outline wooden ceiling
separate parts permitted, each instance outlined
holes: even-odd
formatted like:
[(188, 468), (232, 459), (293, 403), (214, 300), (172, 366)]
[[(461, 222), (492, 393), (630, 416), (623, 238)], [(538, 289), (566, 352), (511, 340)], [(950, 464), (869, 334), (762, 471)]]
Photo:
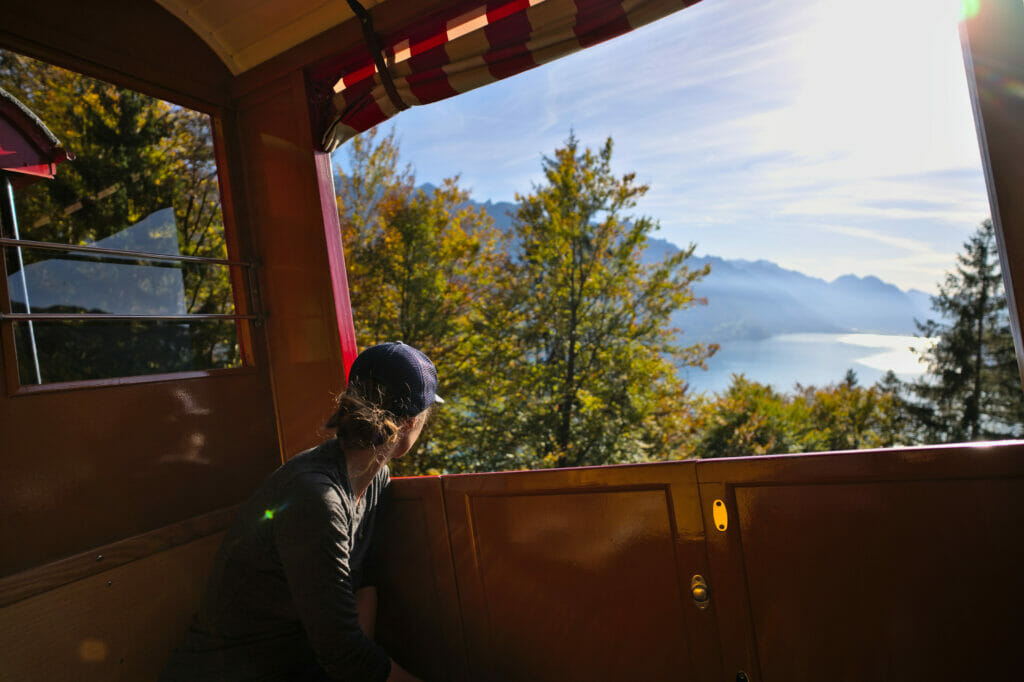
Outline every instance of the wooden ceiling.
[[(192, 29), (198, 37), (205, 41), (235, 76), (271, 59), (311, 38), (352, 18), (353, 14), (346, 0), (155, 0), (163, 7)], [(379, 4), (384, 0), (362, 0), (361, 4), (368, 9)]]

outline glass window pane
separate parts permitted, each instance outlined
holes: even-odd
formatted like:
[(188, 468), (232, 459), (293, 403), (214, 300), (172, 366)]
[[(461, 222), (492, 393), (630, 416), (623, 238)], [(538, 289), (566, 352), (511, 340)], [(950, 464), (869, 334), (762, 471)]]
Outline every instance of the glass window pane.
[(157, 321), (90, 321), (19, 321), (14, 323), (19, 376), (21, 384), (64, 382), (238, 367), (242, 365), (238, 345), (237, 322), (229, 320)]
[[(210, 118), (199, 112), (0, 49), (0, 83), (39, 118), (75, 158), (59, 164), (54, 178), (14, 182), (14, 221), (4, 220), (2, 236), (7, 238), (171, 256), (228, 260)], [(180, 315), (236, 315), (231, 266), (117, 255), (4, 246), (10, 312), (38, 314)], [(238, 323), (232, 320), (141, 321), (37, 320), (13, 323), (19, 380), (25, 385), (232, 367), (244, 364), (238, 346)]]
[[(121, 233), (121, 239), (138, 235), (139, 231), (122, 234), (148, 220), (169, 221), (164, 211), (171, 213), (176, 234), (161, 234), (162, 251), (226, 259), (223, 219), (209, 117), (202, 113), (0, 49), (0, 79), (6, 89), (34, 112), (76, 158), (59, 165), (56, 177), (18, 189), (15, 197), (21, 239), (76, 244), (101, 242)], [(127, 244), (114, 248), (137, 248)]]
[(24, 248), (20, 249), (25, 268), (21, 270), (16, 247), (7, 249), (8, 269), (8, 289), (13, 313), (77, 313), (139, 315), (235, 314), (235, 307), (231, 291), (229, 267), (217, 264), (145, 260), (102, 255)]

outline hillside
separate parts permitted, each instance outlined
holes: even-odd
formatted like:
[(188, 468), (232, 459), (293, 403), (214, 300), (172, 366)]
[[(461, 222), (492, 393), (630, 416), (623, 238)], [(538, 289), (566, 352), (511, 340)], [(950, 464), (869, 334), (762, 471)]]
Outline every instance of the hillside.
[[(707, 298), (708, 304), (677, 313), (673, 321), (693, 340), (721, 341), (733, 339), (758, 339), (785, 333), (828, 333), (863, 332), (912, 335), (916, 333), (915, 319), (924, 320), (931, 314), (929, 294), (916, 290), (904, 291), (873, 276), (843, 275), (830, 282), (781, 267), (769, 261), (728, 260), (715, 256), (702, 256), (691, 259), (695, 268), (710, 262), (711, 274), (695, 286), (696, 295)], [(645, 261), (653, 262), (679, 250), (666, 240), (652, 239), (645, 255)]]
[[(784, 268), (767, 260), (750, 261), (706, 255), (691, 258), (694, 268), (711, 263), (711, 274), (695, 286), (695, 294), (708, 300), (708, 304), (679, 312), (674, 316), (673, 323), (685, 332), (687, 341), (722, 342), (732, 340), (755, 340), (788, 333), (843, 333), (854, 332), (913, 335), (917, 333), (914, 321), (934, 316), (927, 293), (917, 290), (904, 291), (873, 276), (859, 277), (848, 273), (829, 281)], [(510, 202), (488, 202), (469, 201), (471, 205), (486, 210), (502, 230), (510, 229), (516, 205)], [(663, 239), (651, 238), (644, 254), (645, 262), (652, 263), (678, 251), (678, 247)], [(425, 183), (421, 188), (429, 192), (434, 186)]]
[[(856, 332), (912, 335), (918, 333), (914, 321), (933, 316), (928, 293), (917, 290), (904, 291), (873, 276), (860, 277), (850, 274), (843, 275), (830, 282), (781, 267), (770, 261), (731, 260), (709, 255), (692, 258), (694, 268), (711, 263), (711, 274), (695, 286), (695, 294), (708, 300), (708, 304), (676, 313), (672, 322), (684, 331), (688, 340), (720, 342), (739, 339), (755, 340), (788, 333), (837, 333)], [(515, 205), (510, 202), (489, 202), (473, 204), (487, 210), (500, 228), (509, 230)], [(679, 251), (678, 247), (664, 239), (652, 238), (644, 255), (645, 262), (654, 262)]]

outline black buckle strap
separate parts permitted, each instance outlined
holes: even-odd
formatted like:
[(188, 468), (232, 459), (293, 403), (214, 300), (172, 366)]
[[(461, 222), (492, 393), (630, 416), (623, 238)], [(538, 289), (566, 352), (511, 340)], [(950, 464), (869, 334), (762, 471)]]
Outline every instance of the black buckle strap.
[(379, 37), (374, 30), (371, 15), (357, 0), (346, 0), (360, 23), (366, 44), (372, 56), (386, 93), (392, 104), (399, 110), (409, 109), (409, 105), (403, 101), (399, 95), (385, 61), (383, 51)]

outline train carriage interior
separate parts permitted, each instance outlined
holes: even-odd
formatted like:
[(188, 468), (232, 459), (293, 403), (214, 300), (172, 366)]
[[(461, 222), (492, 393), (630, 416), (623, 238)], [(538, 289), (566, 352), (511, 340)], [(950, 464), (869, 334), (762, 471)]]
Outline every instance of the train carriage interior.
[[(214, 553), (240, 502), (284, 460), (324, 439), (323, 423), (358, 351), (330, 155), (353, 137), (415, 106), (426, 107), (619, 36), (700, 2), (659, 0), (262, 0), (101, 0), (89, 3), (0, 0), (0, 50), (86, 77), (73, 81), (39, 67), (53, 98), (104, 97), (105, 82), (129, 89), (160, 115), (149, 123), (206, 146), (199, 164), (167, 148), (167, 164), (154, 174), (131, 169), (77, 189), (65, 169), (89, 164), (89, 149), (73, 129), (50, 123), (46, 99), (23, 103), (0, 90), (0, 174), (3, 178), (0, 297), (0, 429), (4, 466), (0, 482), (0, 680), (155, 680), (197, 607)], [(1024, 604), (1024, 440), (840, 452), (397, 478), (388, 517), (377, 636), (398, 662), (427, 680), (1008, 680), (1024, 678), (1019, 660)], [(963, 0), (972, 10), (959, 29), (1019, 366), (1024, 366), (1024, 4), (1019, 0)], [(68, 203), (54, 207), (38, 188), (63, 181)], [(204, 200), (181, 205), (185, 185)], [(194, 230), (219, 224), (213, 241)], [(24, 217), (29, 204), (53, 219)], [(118, 120), (82, 122), (116, 130)]]

